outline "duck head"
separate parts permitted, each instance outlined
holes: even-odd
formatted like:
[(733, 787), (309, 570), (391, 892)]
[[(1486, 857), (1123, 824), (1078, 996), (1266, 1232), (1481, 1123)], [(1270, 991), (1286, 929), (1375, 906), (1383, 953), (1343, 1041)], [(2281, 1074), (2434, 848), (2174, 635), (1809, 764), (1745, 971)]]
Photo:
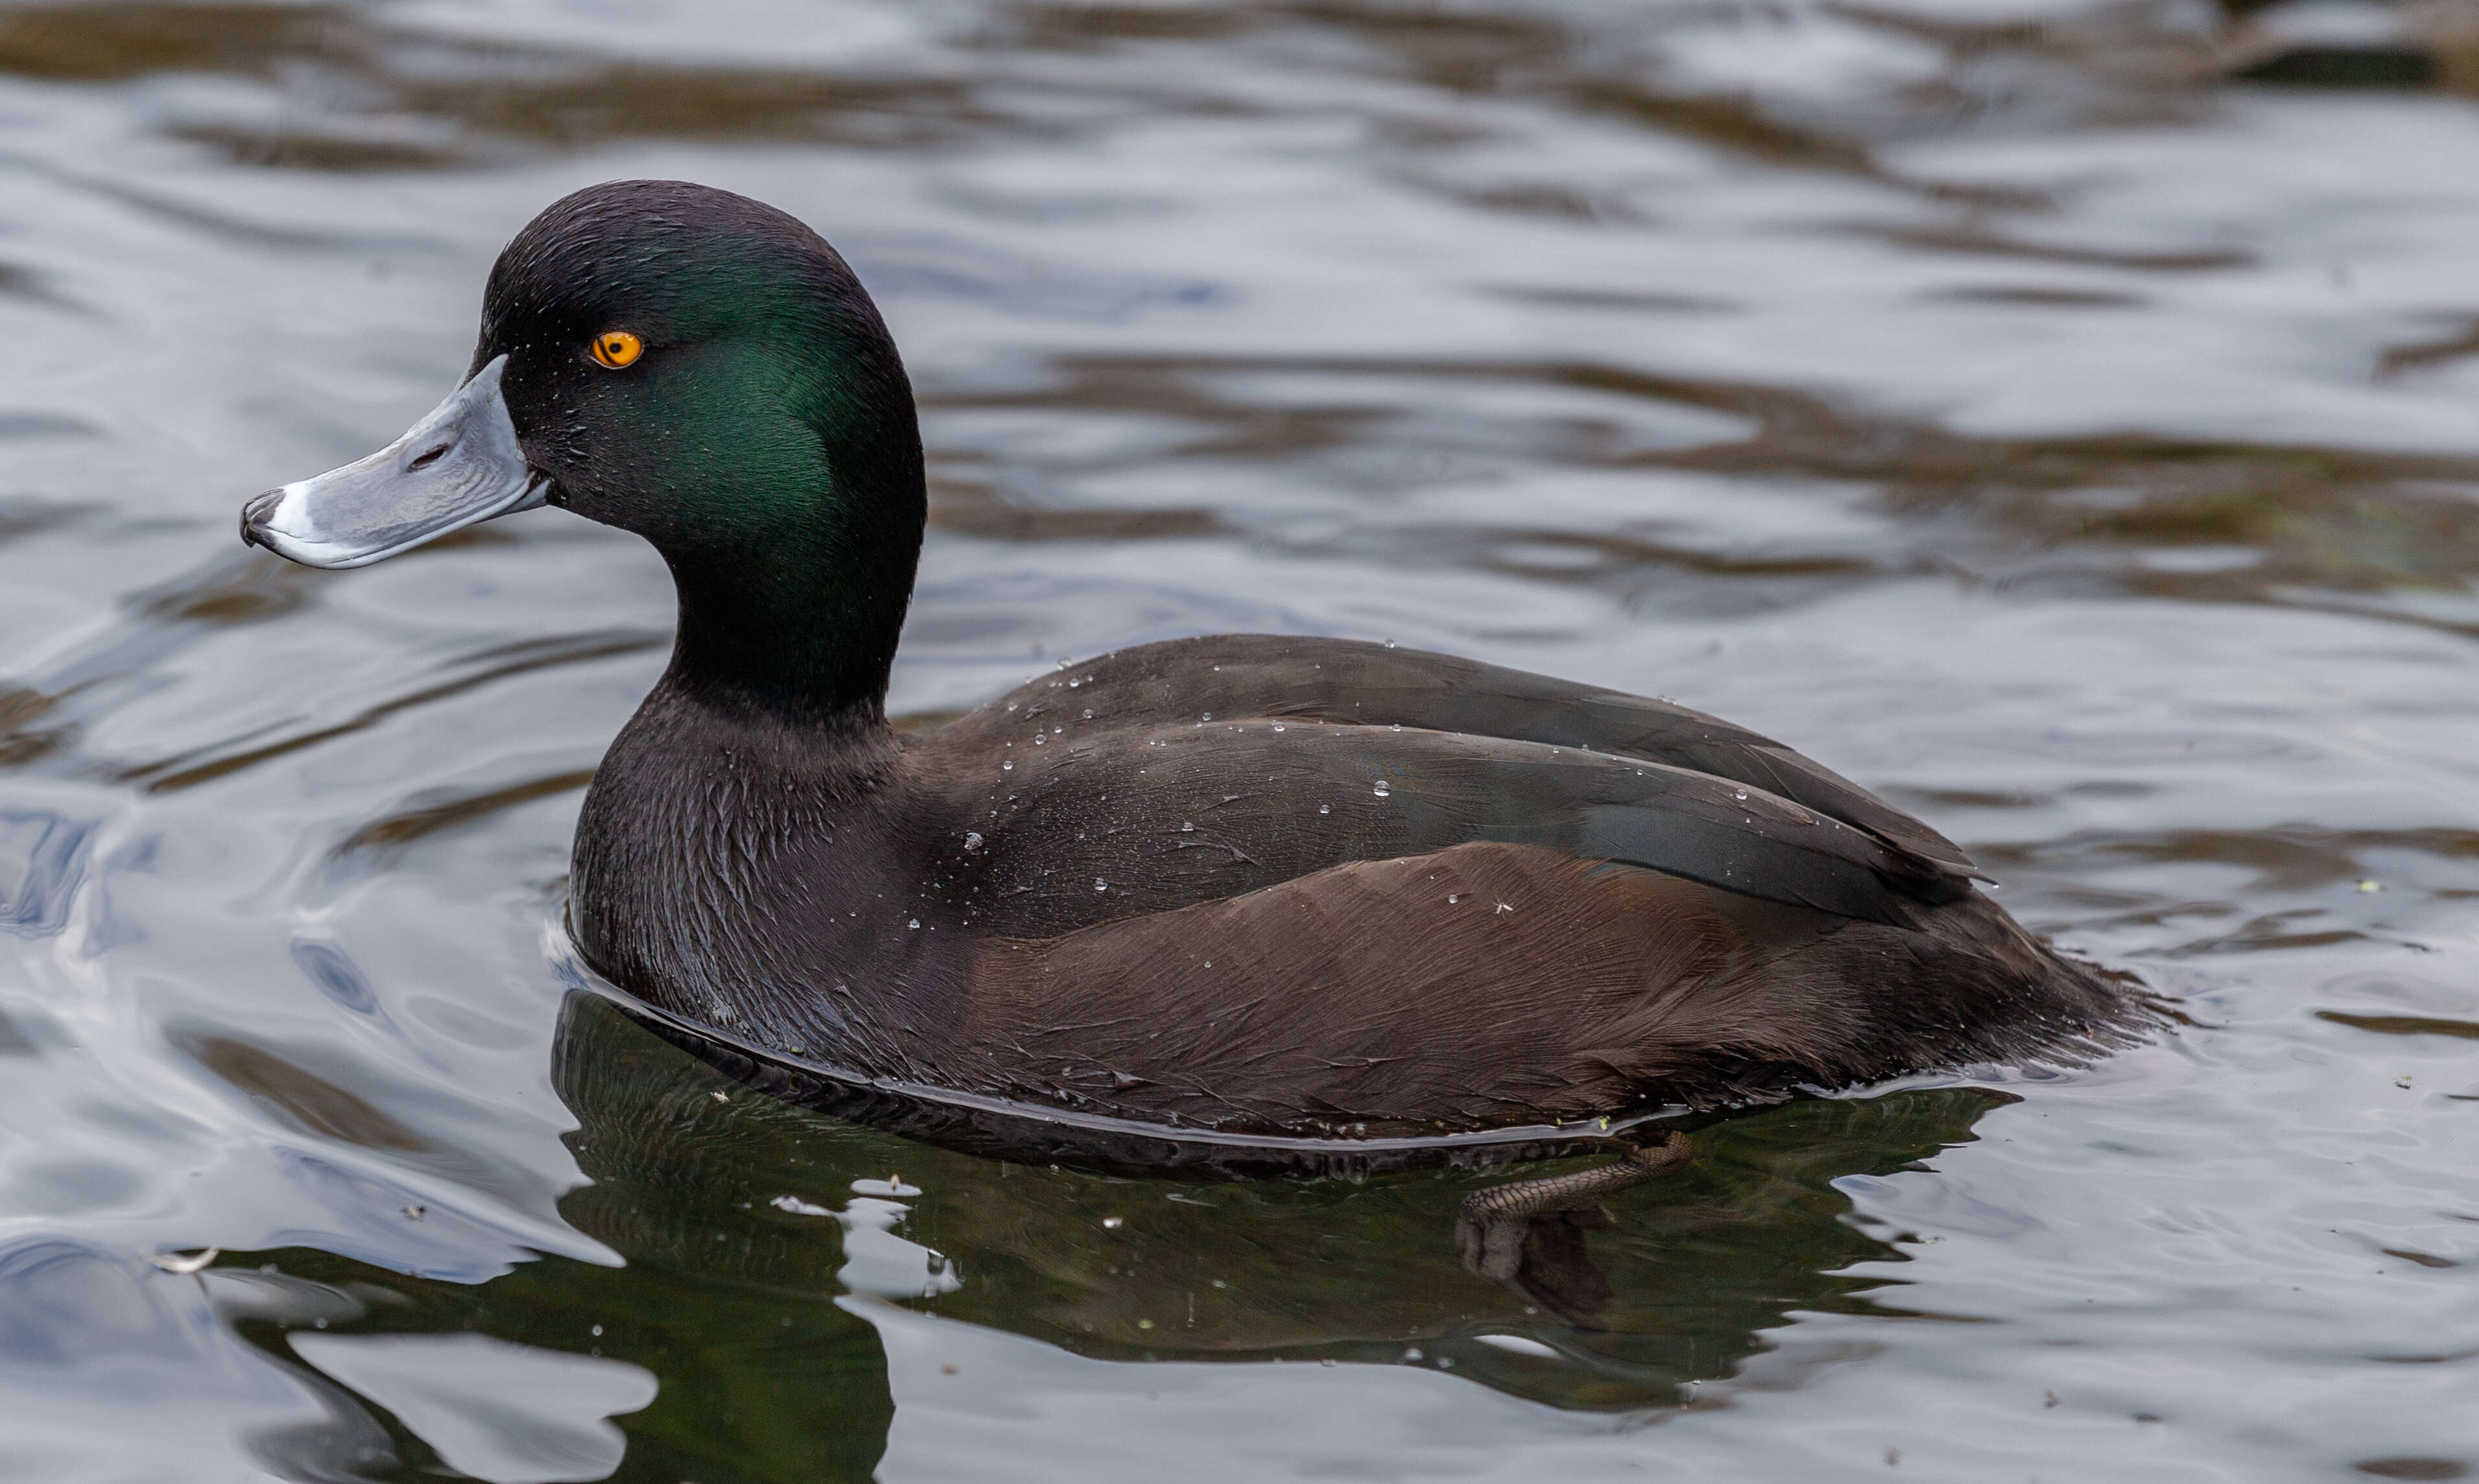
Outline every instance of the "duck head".
[(791, 216), (734, 193), (682, 182), (626, 181), (587, 188), (549, 206), (507, 244), (489, 277), (477, 347), (466, 382), (395, 443), (352, 464), (261, 494), (243, 507), (242, 538), (309, 566), (358, 568), (498, 516), (548, 503), (644, 536), (670, 564), (681, 605), (674, 677), (781, 706), (876, 709), (914, 576), (925, 509), (920, 446), (909, 382), (875, 306), (835, 249)]

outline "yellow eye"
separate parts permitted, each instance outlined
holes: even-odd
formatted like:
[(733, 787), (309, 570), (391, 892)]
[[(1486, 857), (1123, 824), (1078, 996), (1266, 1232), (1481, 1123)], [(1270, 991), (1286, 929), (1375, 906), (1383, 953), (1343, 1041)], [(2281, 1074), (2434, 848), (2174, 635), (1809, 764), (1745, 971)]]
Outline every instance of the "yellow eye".
[(615, 330), (601, 333), (592, 342), (591, 352), (598, 364), (609, 369), (625, 369), (639, 359), (643, 351), (643, 343), (637, 335), (626, 331)]

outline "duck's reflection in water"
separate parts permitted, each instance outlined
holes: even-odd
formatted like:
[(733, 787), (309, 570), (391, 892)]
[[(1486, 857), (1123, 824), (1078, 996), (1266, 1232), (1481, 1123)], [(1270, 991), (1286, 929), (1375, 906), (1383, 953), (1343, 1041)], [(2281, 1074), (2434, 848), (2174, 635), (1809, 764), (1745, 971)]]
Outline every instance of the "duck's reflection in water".
[[(1494, 1214), (1466, 1199), (1521, 1177), (1591, 1169), (1606, 1159), (1503, 1171), (1417, 1171), (1376, 1178), (1212, 1183), (1133, 1180), (985, 1160), (878, 1133), (749, 1091), (639, 1028), (600, 999), (573, 997), (558, 1047), (557, 1087), (580, 1122), (574, 1147), (594, 1183), (566, 1198), (567, 1217), (629, 1259), (628, 1286), (666, 1287), (678, 1301), (633, 1305), (631, 1323), (656, 1326), (625, 1350), (661, 1375), (674, 1356), (680, 1381), (622, 1425), (647, 1440), (712, 1428), (712, 1388), (742, 1372), (768, 1391), (807, 1390), (743, 1413), (840, 1431), (886, 1427), (889, 1383), (845, 1343), (793, 1364), (777, 1343), (831, 1302), (885, 1330), (886, 1354), (919, 1350), (965, 1320), (1110, 1362), (1329, 1360), (1425, 1367), (1558, 1407), (1621, 1411), (1678, 1404), (1686, 1383), (1726, 1375), (1792, 1311), (1857, 1310), (1883, 1278), (1846, 1276), (1852, 1265), (1899, 1251), (1852, 1224), (1836, 1177), (1900, 1171), (1960, 1140), (2003, 1093), (1950, 1088), (1796, 1103), (1711, 1121), (1693, 1135), (1693, 1158), (1665, 1177)], [(849, 1435), (834, 1452), (855, 1465), (877, 1445)], [(731, 1474), (700, 1447), (695, 1478)]]

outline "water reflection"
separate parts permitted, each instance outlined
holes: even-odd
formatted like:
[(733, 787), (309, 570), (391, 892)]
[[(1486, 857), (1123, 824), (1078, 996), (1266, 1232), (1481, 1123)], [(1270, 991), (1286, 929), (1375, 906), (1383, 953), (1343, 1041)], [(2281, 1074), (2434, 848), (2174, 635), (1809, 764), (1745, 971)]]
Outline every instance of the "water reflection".
[[(1681, 1174), (1607, 1198), (1615, 1225), (1591, 1237), (1591, 1257), (1610, 1293), (1588, 1333), (1464, 1267), (1454, 1234), (1463, 1197), (1499, 1178), (1480, 1171), (1414, 1173), (1360, 1181), (1195, 1183), (1122, 1179), (983, 1160), (873, 1133), (749, 1093), (635, 1027), (596, 997), (576, 996), (563, 1023), (560, 1090), (581, 1122), (573, 1141), (596, 1184), (568, 1197), (562, 1213), (631, 1260), (828, 1297), (849, 1287), (1108, 1360), (1316, 1360), (1429, 1366), (1558, 1406), (1613, 1410), (1676, 1403), (1686, 1382), (1727, 1374), (1790, 1310), (1852, 1310), (1884, 1282), (1841, 1271), (1897, 1248), (1849, 1224), (1850, 1204), (1830, 1184), (1846, 1174), (1892, 1174), (1971, 1137), (1971, 1123), (2006, 1094), (1960, 1088), (1904, 1092), (1874, 1100), (1805, 1102), (1723, 1120), (1696, 1134), (1696, 1160)], [(825, 1212), (898, 1214), (883, 1195), (903, 1190), (900, 1233), (935, 1258), (872, 1259), (869, 1278), (836, 1270), (852, 1254)]]
[[(563, 1215), (626, 1257), (622, 1267), (544, 1257), (486, 1283), (371, 1267), (326, 1247), (226, 1254), (194, 1280), (124, 1260), (38, 1244), (0, 1258), (13, 1331), (0, 1335), (0, 1360), (35, 1364), (54, 1353), (103, 1363), (90, 1340), (105, 1309), (190, 1304), (184, 1326), (211, 1350), (226, 1324), (256, 1348), (215, 1353), (239, 1387), (324, 1416), (283, 1434), (289, 1456), (350, 1459), (357, 1477), (444, 1464), (488, 1479), (865, 1480), (886, 1454), (900, 1392), (984, 1367), (1024, 1365), (995, 1335), (1010, 1334), (1105, 1363), (1328, 1364), (1412, 1369), (1564, 1409), (1623, 1413), (1683, 1404), (1697, 1382), (1727, 1375), (1794, 1312), (1877, 1313), (1886, 1277), (1851, 1275), (1852, 1264), (1900, 1257), (1902, 1235), (1862, 1230), (1834, 1180), (1918, 1168), (2006, 1095), (1964, 1087), (1799, 1104), (1717, 1121), (1698, 1134), (1696, 1163), (1670, 1180), (1609, 1198), (1610, 1224), (1561, 1256), (1588, 1263), (1604, 1294), (1588, 1331), (1466, 1269), (1454, 1248), (1459, 1205), (1488, 1175), (1432, 1173), (1353, 1181), (1198, 1184), (1116, 1179), (987, 1161), (891, 1138), (759, 1096), (711, 1072), (589, 996), (577, 995), (562, 1022), (559, 1090), (580, 1119), (570, 1141), (594, 1183), (565, 1198)], [(340, 1090), (253, 1052), (242, 1071), (322, 1118), (385, 1115), (335, 1102)], [(110, 1322), (144, 1334), (167, 1321), (126, 1317)]]
[(307, 1320), (298, 1304), (282, 1302), (276, 1284), (217, 1274), (188, 1278), (83, 1243), (57, 1240), (24, 1242), (0, 1250), (0, 1377), (14, 1397), (5, 1456), (22, 1477), (73, 1477), (85, 1471), (97, 1430), (117, 1427), (131, 1406), (144, 1407), (155, 1427), (190, 1440), (189, 1465), (201, 1476), (256, 1466), (302, 1477), (356, 1477), (392, 1455), (382, 1426), (338, 1390), (239, 1341), (228, 1326), (243, 1314), (274, 1310)]

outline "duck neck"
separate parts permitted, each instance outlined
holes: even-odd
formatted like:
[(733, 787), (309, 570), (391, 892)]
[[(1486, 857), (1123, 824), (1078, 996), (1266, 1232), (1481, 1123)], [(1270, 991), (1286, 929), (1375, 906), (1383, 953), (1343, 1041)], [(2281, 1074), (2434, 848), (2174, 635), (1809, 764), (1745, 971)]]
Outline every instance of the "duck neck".
[(678, 628), (666, 685), (726, 709), (771, 713), (799, 727), (865, 731), (884, 727), (883, 699), (916, 572), (927, 506), (920, 446), (909, 416), (819, 430), (829, 457), (796, 491), (776, 488), (739, 507), (765, 510), (780, 518), (753, 522), (728, 546), (665, 550), (678, 597)]
[(776, 550), (762, 562), (711, 563), (675, 558), (671, 563), (678, 597), (678, 627), (665, 686), (724, 709), (768, 713), (804, 726), (862, 732), (884, 726), (884, 697), (913, 578), (919, 537), (918, 525), (899, 559), (889, 555), (862, 570), (836, 561), (830, 550), (796, 554)]

